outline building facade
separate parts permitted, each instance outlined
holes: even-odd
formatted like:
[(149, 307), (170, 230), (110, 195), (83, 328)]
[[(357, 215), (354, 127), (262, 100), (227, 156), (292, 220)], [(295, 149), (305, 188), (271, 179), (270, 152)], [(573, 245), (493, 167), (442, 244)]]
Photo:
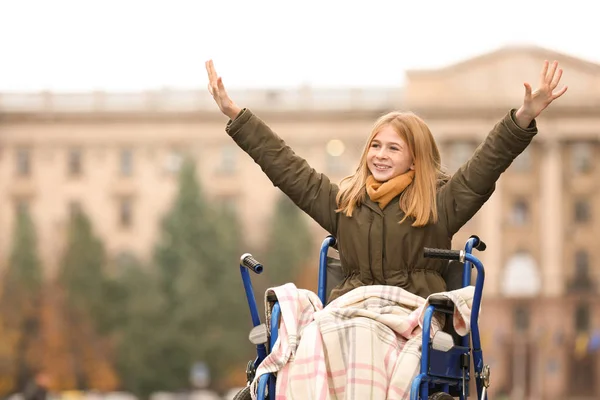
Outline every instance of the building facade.
[[(451, 173), (467, 160), (492, 127), (508, 110), (521, 104), (525, 79), (535, 86), (542, 61), (558, 59), (565, 71), (563, 79), (570, 90), (538, 120), (539, 134), (499, 181), (490, 201), (453, 239), (458, 248), (472, 234), (477, 234), (489, 244), (482, 256), (486, 269), (486, 288), (481, 320), (485, 356), (492, 369), (492, 393), (507, 392), (520, 399), (600, 398), (600, 306), (599, 295), (600, 265), (600, 98), (600, 66), (538, 48), (505, 48), (440, 70), (409, 71), (403, 88), (330, 90), (303, 88), (293, 91), (232, 91), (231, 96), (241, 105), (251, 108), (315, 168), (336, 181), (353, 172), (375, 118), (394, 109), (411, 110), (424, 117), (440, 146), (444, 164)], [(3, 269), (8, 261), (15, 210), (27, 206), (36, 222), (42, 259), (50, 275), (55, 271), (64, 247), (64, 231), (71, 211), (84, 208), (112, 258), (130, 256), (148, 260), (158, 234), (158, 222), (169, 207), (177, 186), (177, 173), (185, 153), (193, 156), (206, 195), (238, 210), (250, 244), (260, 249), (276, 198), (281, 195), (252, 160), (242, 152), (224, 132), (226, 121), (205, 91), (176, 92), (164, 91), (131, 94), (93, 93), (2, 93), (0, 99), (0, 265)], [(313, 222), (309, 222), (319, 243), (325, 232)]]

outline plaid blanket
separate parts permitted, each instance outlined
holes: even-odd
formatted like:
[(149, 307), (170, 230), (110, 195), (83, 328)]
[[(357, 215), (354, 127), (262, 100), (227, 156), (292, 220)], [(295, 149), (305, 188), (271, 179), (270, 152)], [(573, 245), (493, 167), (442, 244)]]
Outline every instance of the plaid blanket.
[[(360, 287), (334, 300), (324, 308), (318, 296), (310, 291), (299, 289), (289, 283), (267, 290), (265, 297), (268, 329), (273, 305), (266, 301), (266, 295), (273, 292), (277, 296), (282, 312), (278, 339), (271, 352), (258, 368), (255, 380), (251, 384), (251, 394), (255, 400), (258, 378), (265, 373), (277, 373), (276, 399), (408, 399), (410, 395), (410, 386), (420, 367), (422, 323), (428, 300), (397, 287), (376, 285)], [(456, 331), (463, 335), (468, 333), (474, 288), (470, 286), (459, 290), (439, 293), (453, 301), (456, 305), (453, 321)], [(436, 314), (432, 328), (432, 337), (443, 325), (445, 316)]]

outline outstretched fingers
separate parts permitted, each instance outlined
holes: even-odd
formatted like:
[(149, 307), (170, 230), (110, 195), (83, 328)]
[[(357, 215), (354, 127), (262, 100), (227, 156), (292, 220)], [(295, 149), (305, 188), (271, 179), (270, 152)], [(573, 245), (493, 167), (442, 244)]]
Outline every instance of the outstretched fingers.
[[(546, 88), (547, 91), (552, 101), (558, 98), (564, 94), (567, 90), (567, 86), (562, 87), (559, 91), (555, 92), (554, 91), (558, 86), (562, 77), (563, 72), (562, 68), (558, 68), (558, 61), (554, 61), (550, 64), (546, 59), (543, 64), (542, 69), (540, 73), (540, 88)], [(526, 95), (527, 98), (527, 92)]]
[(211, 80), (211, 71), (212, 67), (211, 66), (212, 60), (209, 60), (205, 62), (205, 66), (209, 80), (209, 83)]
[(547, 60), (543, 62), (542, 69), (540, 73), (540, 86), (544, 84), (546, 80), (547, 73), (548, 73), (549, 62)]
[(206, 65), (209, 78), (209, 85), (210, 85), (212, 89), (211, 93), (217, 93), (218, 89), (218, 78), (214, 64), (212, 60), (209, 60)]
[(563, 72), (562, 68), (558, 68), (558, 62), (554, 61), (551, 67), (546, 76), (546, 81), (549, 86), (551, 93), (551, 97), (552, 101), (560, 97), (567, 91), (568, 87), (564, 86), (556, 92), (554, 92), (561, 80)]
[(563, 71), (560, 67), (557, 72), (553, 78), (550, 84), (550, 86), (552, 90), (556, 88), (558, 85), (562, 76)]
[(569, 86), (565, 86), (562, 88), (557, 92), (552, 94), (552, 100), (554, 100), (560, 97), (567, 91), (568, 87)]
[(220, 77), (219, 79), (216, 72), (214, 65), (213, 60), (208, 60), (205, 64), (208, 75), (209, 80), (208, 87), (209, 92), (213, 97), (218, 96), (219, 92), (219, 86), (223, 86), (219, 84)]
[(214, 67), (214, 64), (212, 60), (208, 60), (206, 63), (206, 68), (208, 73), (209, 79), (211, 83), (216, 83), (217, 77), (216, 71)]
[(549, 84), (553, 81), (558, 65), (558, 62), (556, 61), (554, 61), (549, 68), (547, 73), (545, 77), (545, 81), (548, 85)]

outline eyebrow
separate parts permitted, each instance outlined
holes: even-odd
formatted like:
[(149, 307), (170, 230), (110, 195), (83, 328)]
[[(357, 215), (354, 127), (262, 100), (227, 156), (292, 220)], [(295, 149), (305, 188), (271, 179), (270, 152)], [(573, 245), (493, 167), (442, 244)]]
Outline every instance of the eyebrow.
[[(386, 144), (391, 145), (395, 145), (401, 148), (405, 148), (404, 147), (400, 142), (386, 142)], [(377, 139), (373, 139), (371, 143), (376, 143), (380, 144), (382, 143), (381, 140)]]

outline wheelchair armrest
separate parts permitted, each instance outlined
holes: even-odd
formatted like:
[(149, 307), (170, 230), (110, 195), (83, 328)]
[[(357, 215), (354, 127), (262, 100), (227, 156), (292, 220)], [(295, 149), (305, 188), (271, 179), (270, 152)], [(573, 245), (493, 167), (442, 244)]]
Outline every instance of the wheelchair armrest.
[(429, 299), (429, 304), (435, 307), (435, 310), (449, 314), (452, 314), (454, 311), (454, 303), (446, 297), (439, 295), (432, 295)]

